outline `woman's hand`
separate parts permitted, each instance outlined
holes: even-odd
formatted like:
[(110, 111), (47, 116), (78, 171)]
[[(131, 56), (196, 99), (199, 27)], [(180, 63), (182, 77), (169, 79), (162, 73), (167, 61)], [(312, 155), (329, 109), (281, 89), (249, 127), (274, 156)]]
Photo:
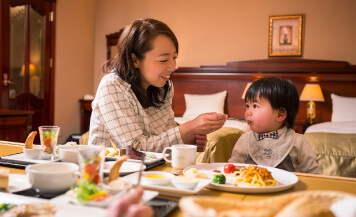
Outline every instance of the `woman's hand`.
[(127, 193), (122, 197), (117, 199), (117, 200), (112, 202), (109, 206), (107, 210), (106, 217), (152, 217), (153, 215), (153, 211), (152, 207), (145, 205), (139, 205), (138, 203), (140, 200), (143, 194), (143, 189), (141, 188), (136, 188)]
[(183, 139), (184, 144), (189, 144), (196, 145), (197, 147), (197, 152), (204, 152), (207, 142), (207, 135), (203, 134), (194, 134), (190, 137), (192, 138)]
[(227, 116), (227, 115), (223, 114), (219, 114), (214, 112), (215, 113), (205, 113), (200, 115), (194, 119), (185, 123), (180, 125), (179, 129), (184, 142), (185, 141), (190, 140), (193, 135), (196, 134), (201, 134), (205, 135), (215, 131), (221, 128), (224, 124), (226, 120)]

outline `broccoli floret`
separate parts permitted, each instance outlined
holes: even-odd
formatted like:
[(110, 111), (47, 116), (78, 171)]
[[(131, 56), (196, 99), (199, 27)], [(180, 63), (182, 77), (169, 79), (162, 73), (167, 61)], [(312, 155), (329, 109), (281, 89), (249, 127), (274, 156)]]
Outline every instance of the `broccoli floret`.
[(213, 179), (212, 182), (218, 184), (225, 184), (226, 180), (226, 177), (222, 174), (215, 174)]

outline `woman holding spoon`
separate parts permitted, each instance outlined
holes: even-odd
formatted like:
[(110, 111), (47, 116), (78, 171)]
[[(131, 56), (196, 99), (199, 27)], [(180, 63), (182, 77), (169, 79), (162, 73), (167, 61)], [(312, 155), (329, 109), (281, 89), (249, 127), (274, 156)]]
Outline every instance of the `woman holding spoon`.
[(194, 119), (178, 126), (174, 122), (174, 113), (172, 109), (173, 85), (169, 79), (176, 68), (176, 59), (178, 55), (178, 42), (174, 34), (166, 24), (153, 19), (139, 19), (131, 23), (124, 31), (118, 43), (118, 52), (115, 57), (104, 64), (103, 71), (107, 73), (101, 80), (94, 100), (92, 104), (92, 112), (89, 136), (89, 144), (110, 146), (109, 138), (124, 147), (130, 146), (141, 151), (161, 152), (166, 147), (175, 144), (194, 144), (198, 146), (198, 151), (204, 151), (207, 140), (206, 135), (221, 128), (225, 122), (226, 114), (210, 113), (202, 114)]

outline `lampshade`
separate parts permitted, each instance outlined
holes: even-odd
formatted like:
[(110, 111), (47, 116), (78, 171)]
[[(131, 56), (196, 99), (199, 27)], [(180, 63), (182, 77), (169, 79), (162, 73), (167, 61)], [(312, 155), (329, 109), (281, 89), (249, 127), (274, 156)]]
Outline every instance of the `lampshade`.
[(318, 101), (322, 102), (325, 101), (323, 96), (321, 88), (319, 84), (306, 84), (303, 89), (301, 94), (300, 99), (302, 101)]
[[(29, 66), (29, 72), (30, 76), (35, 75), (39, 74), (38, 73), (37, 67), (33, 64), (31, 63)], [(25, 73), (25, 65), (23, 65), (21, 69), (20, 76), (21, 76), (23, 77)]]
[(252, 83), (253, 82), (248, 82), (246, 85), (246, 86), (242, 95), (242, 99), (245, 99), (245, 95), (248, 89)]

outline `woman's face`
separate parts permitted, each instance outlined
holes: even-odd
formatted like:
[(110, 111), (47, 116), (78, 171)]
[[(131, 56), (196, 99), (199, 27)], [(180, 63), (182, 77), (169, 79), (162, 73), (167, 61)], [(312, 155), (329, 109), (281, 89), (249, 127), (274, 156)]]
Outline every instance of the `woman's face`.
[(158, 35), (152, 42), (153, 49), (145, 53), (144, 58), (141, 60), (134, 58), (134, 63), (135, 67), (139, 69), (141, 74), (143, 88), (146, 89), (151, 85), (157, 87), (163, 87), (170, 77), (173, 72), (175, 71), (177, 54), (176, 48), (174, 44), (170, 38), (165, 35)]
[(252, 131), (256, 132), (257, 133), (266, 133), (274, 131), (279, 129), (283, 124), (284, 123), (279, 120), (279, 114), (277, 110), (273, 109), (269, 101), (265, 99), (262, 99), (258, 97), (257, 96), (255, 101), (250, 101), (246, 103), (245, 119), (250, 127)]

